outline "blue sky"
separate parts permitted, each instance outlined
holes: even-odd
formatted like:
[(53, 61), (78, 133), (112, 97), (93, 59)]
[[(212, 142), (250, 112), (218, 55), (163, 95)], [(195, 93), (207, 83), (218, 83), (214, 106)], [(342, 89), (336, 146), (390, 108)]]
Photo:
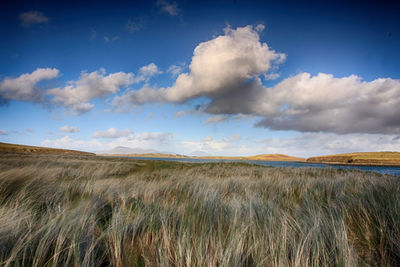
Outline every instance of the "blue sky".
[(0, 33), (3, 37), (0, 45), (0, 141), (13, 143), (77, 149), (88, 151), (102, 151), (121, 146), (195, 155), (249, 155), (267, 153), (281, 153), (305, 157), (315, 155), (356, 151), (400, 151), (400, 48), (400, 20), (398, 16), (399, 6), (390, 2), (348, 1), (176, 1), (156, 0), (152, 1), (84, 1), (74, 5), (71, 1), (3, 1), (0, 5)]

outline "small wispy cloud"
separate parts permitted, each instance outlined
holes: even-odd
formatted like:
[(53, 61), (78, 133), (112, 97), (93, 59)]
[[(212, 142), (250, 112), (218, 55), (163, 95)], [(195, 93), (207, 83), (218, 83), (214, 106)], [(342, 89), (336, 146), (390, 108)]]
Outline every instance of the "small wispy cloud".
[(176, 77), (183, 72), (185, 65), (184, 63), (176, 65), (172, 65), (167, 69), (167, 73), (170, 73), (172, 77)]
[(120, 39), (120, 38), (121, 37), (117, 36), (112, 37), (104, 36), (104, 41), (107, 43), (114, 42)]
[(268, 73), (270, 74), (265, 74), (264, 77), (266, 80), (274, 80), (279, 78), (280, 76), (280, 74), (278, 73)]
[(34, 129), (33, 128), (29, 128), (25, 130), (26, 132), (33, 133), (34, 131)]
[(227, 121), (229, 118), (228, 116), (222, 115), (217, 115), (215, 116), (210, 117), (206, 120), (205, 124), (215, 124)]
[(22, 27), (29, 27), (35, 24), (47, 23), (51, 20), (41, 12), (37, 11), (30, 11), (28, 12), (20, 13), (19, 18)]
[(68, 126), (66, 125), (64, 126), (59, 129), (61, 132), (68, 133), (76, 133), (80, 131), (78, 127), (74, 126)]
[(194, 111), (188, 110), (181, 110), (183, 111), (179, 111), (175, 113), (175, 117), (179, 118), (192, 113)]
[(129, 19), (126, 25), (125, 26), (127, 30), (131, 33), (139, 31), (144, 28), (147, 23), (147, 18), (145, 17), (140, 17), (137, 19)]
[(97, 31), (93, 28), (91, 28), (90, 40), (94, 40), (97, 36)]
[(5, 130), (0, 129), (0, 135), (8, 135), (8, 132)]
[(159, 9), (163, 12), (167, 13), (172, 16), (176, 16), (179, 14), (180, 10), (178, 7), (176, 2), (170, 2), (163, 0), (158, 0), (156, 3), (157, 6), (161, 8)]
[(120, 130), (115, 128), (111, 128), (105, 131), (101, 130), (100, 130), (93, 133), (91, 137), (94, 138), (115, 138), (126, 137), (133, 134), (133, 132), (129, 129)]
[(149, 113), (148, 114), (145, 119), (147, 121), (151, 120), (151, 119), (155, 118), (155, 114), (151, 112)]

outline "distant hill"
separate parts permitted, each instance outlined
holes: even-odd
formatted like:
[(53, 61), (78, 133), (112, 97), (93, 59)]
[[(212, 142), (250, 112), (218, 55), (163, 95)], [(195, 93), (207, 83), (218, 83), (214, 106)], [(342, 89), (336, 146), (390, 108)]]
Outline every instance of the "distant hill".
[(300, 161), (304, 163), (305, 159), (297, 157), (294, 157), (282, 154), (262, 154), (260, 155), (251, 156), (245, 157), (240, 157), (220, 156), (203, 156), (198, 157), (196, 158), (211, 159), (217, 159), (236, 160), (250, 160), (271, 161)]
[(262, 155), (258, 155), (246, 157), (246, 159), (250, 160), (254, 160), (273, 161), (300, 161), (302, 162), (306, 160), (303, 158), (296, 157), (290, 156), (283, 154), (260, 154)]
[(197, 150), (192, 152), (188, 155), (190, 156), (197, 157), (202, 157), (209, 156), (211, 155), (203, 151)]
[(145, 153), (141, 154), (135, 153), (131, 153), (133, 154), (96, 154), (99, 155), (106, 156), (125, 157), (137, 157), (156, 158), (190, 158), (190, 157), (183, 155), (178, 154), (162, 153)]
[[(218, 156), (201, 155), (197, 156), (192, 155), (193, 153), (189, 156), (170, 153), (164, 153), (160, 152), (154, 153), (111, 153), (109, 152), (118, 151), (131, 151), (131, 149), (126, 150), (125, 149), (117, 150), (113, 149), (108, 151), (109, 153), (101, 153), (97, 153), (97, 155), (111, 156), (120, 157), (135, 157), (158, 158), (182, 158), (205, 159), (211, 159), (234, 160), (254, 160), (277, 161), (297, 161), (304, 162), (306, 159), (286, 155), (282, 154), (265, 154), (253, 156), (245, 157)], [(203, 153), (198, 153), (201, 154)]]
[(115, 155), (136, 154), (163, 153), (153, 149), (149, 149), (135, 148), (126, 147), (122, 146), (117, 146), (119, 147), (115, 147), (110, 150), (97, 152), (96, 154), (110, 154)]
[(367, 165), (400, 166), (400, 152), (358, 152), (356, 153), (349, 153), (332, 155), (313, 157), (308, 158), (306, 161), (312, 163), (319, 163), (338, 164), (361, 165)]
[(31, 146), (14, 144), (4, 143), (0, 142), (0, 152), (21, 152), (30, 153), (51, 154), (66, 154), (87, 155), (96, 155), (93, 153), (85, 152), (74, 150), (59, 149), (53, 148), (41, 147), (35, 146)]

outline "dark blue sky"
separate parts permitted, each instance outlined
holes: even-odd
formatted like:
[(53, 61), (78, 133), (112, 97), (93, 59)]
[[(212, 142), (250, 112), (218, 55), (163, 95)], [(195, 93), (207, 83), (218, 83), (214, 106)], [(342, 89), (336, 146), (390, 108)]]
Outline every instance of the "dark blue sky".
[[(216, 113), (209, 104), (224, 97), (223, 93), (207, 94), (195, 94), (190, 99), (146, 101), (127, 113), (114, 112), (111, 104), (115, 98), (131, 90), (140, 90), (145, 85), (154, 88), (172, 87), (179, 73), (191, 73), (189, 67), (195, 49), (200, 43), (211, 41), (224, 34), (224, 27), (234, 29), (251, 25), (262, 43), (266, 43), (270, 49), (286, 55), (285, 61), (252, 76), (249, 82), (259, 77), (266, 88), (274, 87), (292, 77), (308, 72), (312, 78), (323, 72), (338, 79), (355, 75), (363, 82), (371, 82), (380, 78), (389, 78), (396, 81), (400, 78), (400, 4), (392, 1), (166, 1), (13, 1), (1, 1), (0, 8), (0, 63), (0, 95), (7, 105), (0, 105), (0, 130), (4, 132), (0, 137), (3, 141), (41, 145), (65, 146), (65, 143), (53, 141), (67, 137), (90, 145), (82, 146), (88, 150), (98, 150), (105, 140), (93, 138), (93, 132), (100, 131), (129, 129), (133, 133), (169, 133), (173, 137), (172, 144), (164, 148), (188, 154), (192, 150), (202, 150), (201, 141), (208, 136), (222, 143), (235, 134), (241, 135), (242, 147), (249, 147), (254, 140), (267, 140), (266, 149), (277, 138), (293, 138), (307, 134), (382, 134), (386, 139), (390, 135), (398, 135), (398, 122), (394, 118), (396, 114), (387, 114), (363, 119), (372, 121), (355, 127), (337, 127), (335, 122), (316, 127), (293, 124), (288, 114), (271, 113), (270, 109), (261, 111), (245, 108), (232, 110), (220, 105)], [(55, 94), (48, 95), (46, 90), (65, 87), (75, 83), (77, 90), (81, 73), (99, 71), (103, 76), (120, 72), (138, 77), (141, 67), (154, 63), (158, 70), (138, 82), (126, 82), (110, 93), (79, 94), (73, 105), (86, 103), (85, 112), (70, 112), (72, 102), (55, 99)], [(58, 74), (38, 81), (32, 88), (41, 89), (46, 99), (16, 95), (15, 84), (7, 85), (4, 81), (45, 68), (58, 69)], [(295, 103), (289, 99), (279, 101), (281, 113), (292, 106), (294, 110), (290, 115), (312, 111), (307, 117), (319, 123), (322, 112), (316, 103)], [(79, 127), (79, 133), (66, 132), (60, 133), (59, 128), (66, 125)], [(367, 85), (374, 88), (369, 94), (379, 92), (393, 85)], [(345, 143), (337, 148), (316, 151), (322, 153), (345, 151)], [(203, 148), (215, 153), (223, 153), (217, 145)], [(210, 108), (194, 112), (196, 105), (207, 103)], [(180, 66), (180, 72), (171, 76), (171, 65)], [(274, 79), (268, 79), (263, 75), (268, 72), (280, 75)], [(397, 144), (386, 142), (381, 148), (397, 148)], [(369, 100), (355, 104), (359, 106), (377, 101)], [(263, 152), (256, 149), (247, 151), (243, 148), (242, 153)], [(266, 28), (262, 31), (256, 31), (255, 27), (261, 24)], [(175, 116), (179, 111), (188, 111), (186, 116)], [(378, 130), (371, 126), (373, 122), (386, 130)], [(390, 91), (393, 97), (397, 88), (395, 83)], [(302, 155), (308, 154), (300, 148), (295, 153)], [(181, 144), (188, 142), (193, 145), (190, 149)], [(360, 107), (356, 113), (367, 114)], [(93, 140), (100, 140), (100, 145), (94, 145)], [(155, 144), (150, 143), (147, 148), (154, 148)], [(50, 132), (59, 134), (55, 136), (49, 136)], [(247, 117), (237, 120), (235, 116)], [(192, 130), (186, 130), (187, 123)], [(320, 83), (325, 78), (319, 76)], [(359, 98), (351, 94), (351, 99)], [(108, 147), (115, 143), (106, 143)]]
[[(323, 72), (332, 73), (341, 76), (351, 73), (361, 75), (366, 79), (381, 77), (399, 78), (397, 69), (400, 58), (400, 32), (399, 5), (392, 2), (347, 1), (342, 3), (335, 1), (182, 1), (177, 5), (181, 11), (177, 17), (161, 13), (153, 1), (81, 1), (77, 2), (65, 1), (1, 1), (1, 34), (3, 40), (0, 45), (1, 75), (10, 75), (31, 70), (39, 66), (52, 66), (62, 69), (64, 73), (75, 72), (77, 63), (81, 68), (90, 70), (105, 66), (109, 71), (132, 70), (151, 61), (157, 61), (159, 65), (167, 67), (171, 62), (188, 61), (193, 53), (193, 48), (199, 43), (211, 38), (211, 34), (218, 34), (227, 23), (234, 27), (251, 24), (264, 23), (266, 27), (262, 37), (271, 47), (288, 55), (288, 59), (282, 74), (290, 75), (299, 70), (314, 73)], [(31, 10), (38, 10), (50, 18), (50, 23), (27, 28), (21, 27), (18, 20), (18, 14)], [(89, 38), (94, 31), (97, 38), (119, 36), (119, 40), (112, 44), (96, 42)], [(125, 27), (129, 20), (141, 23), (143, 28), (131, 34)]]

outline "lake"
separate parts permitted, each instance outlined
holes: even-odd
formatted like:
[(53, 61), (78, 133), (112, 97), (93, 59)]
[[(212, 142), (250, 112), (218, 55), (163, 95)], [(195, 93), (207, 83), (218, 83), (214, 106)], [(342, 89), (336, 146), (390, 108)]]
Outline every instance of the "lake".
[(299, 168), (303, 167), (324, 168), (328, 167), (340, 169), (357, 169), (363, 171), (367, 171), (393, 175), (400, 176), (400, 167), (384, 166), (363, 166), (337, 165), (333, 165), (318, 163), (312, 163), (277, 161), (265, 161), (243, 160), (235, 160), (213, 159), (204, 159), (182, 158), (168, 158), (146, 157), (129, 157), (132, 158), (144, 160), (162, 160), (167, 161), (190, 162), (194, 163), (225, 162), (244, 162), (252, 164), (265, 166), (276, 167), (292, 167)]

